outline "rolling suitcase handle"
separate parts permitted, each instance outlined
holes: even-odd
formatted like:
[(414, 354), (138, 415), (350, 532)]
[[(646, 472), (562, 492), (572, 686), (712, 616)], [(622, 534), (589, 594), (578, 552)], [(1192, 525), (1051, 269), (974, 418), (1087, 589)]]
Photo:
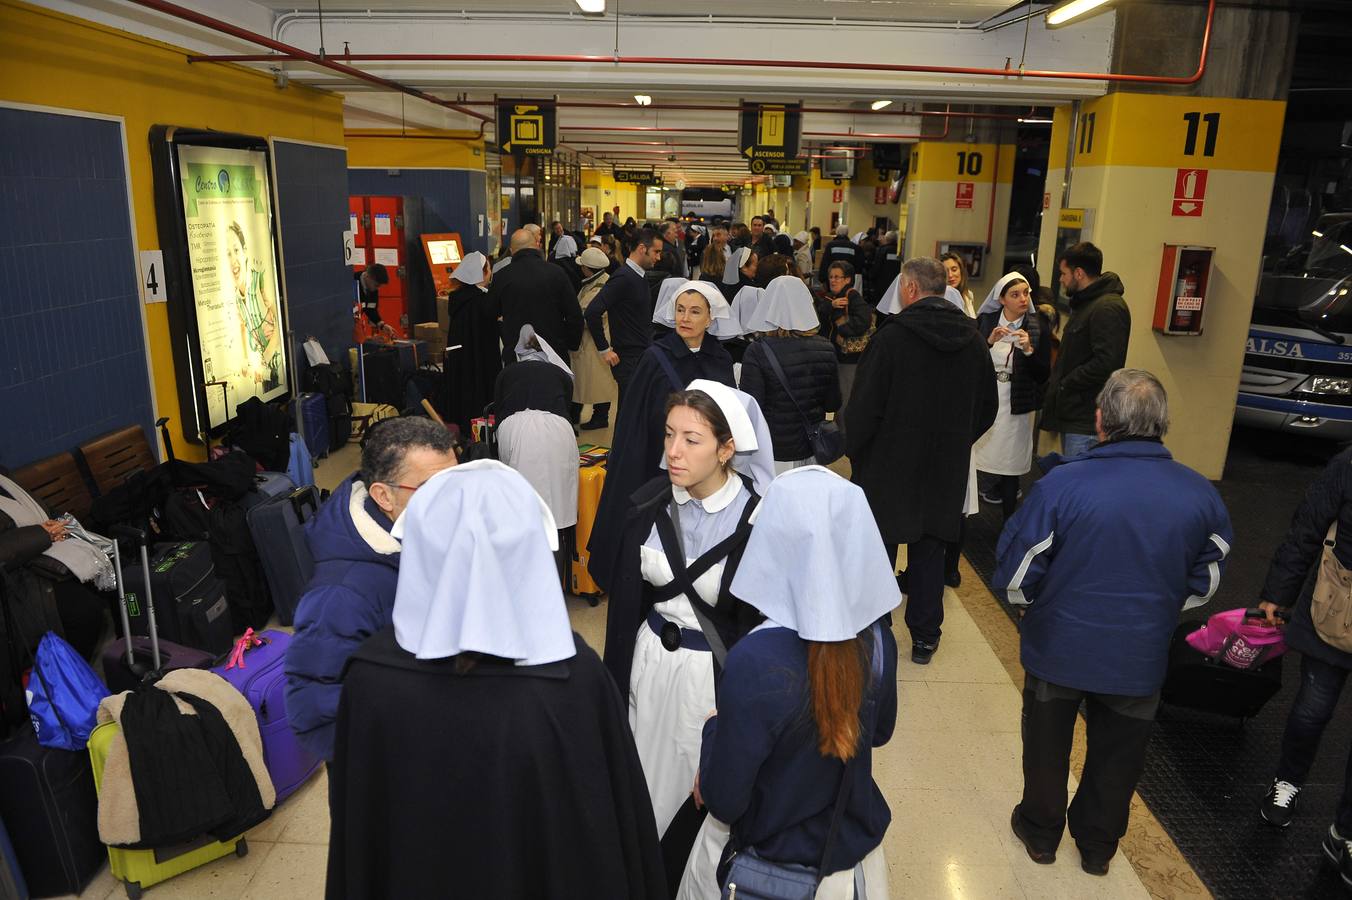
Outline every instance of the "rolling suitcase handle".
[[(151, 581), (151, 571), (148, 560), (148, 536), (144, 530), (120, 524), (112, 529), (114, 538), (124, 537), (135, 542), (139, 546), (144, 583), (143, 588), (148, 619), (148, 632), (151, 644), (153, 671), (158, 672), (161, 667), (161, 661)], [(120, 616), (127, 647), (128, 669), (142, 678), (146, 673), (137, 673), (125, 591), (125, 585), (118, 542), (114, 539), (114, 560), (117, 576)]]
[(312, 486), (304, 486), (293, 491), (288, 498), (296, 514), (298, 521), (303, 523), (307, 521), (304, 511), (308, 505), (312, 516), (317, 513), (319, 504), (319, 492)]

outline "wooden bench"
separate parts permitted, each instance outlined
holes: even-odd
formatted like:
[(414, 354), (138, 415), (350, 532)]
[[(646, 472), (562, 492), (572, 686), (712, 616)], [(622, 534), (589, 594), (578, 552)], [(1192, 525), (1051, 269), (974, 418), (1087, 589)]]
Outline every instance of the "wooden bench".
[(130, 425), (93, 439), (79, 446), (78, 450), (88, 466), (99, 493), (105, 494), (124, 483), (129, 477), (139, 471), (154, 469), (157, 461), (140, 425)]
[(19, 468), (12, 473), (12, 478), (34, 498), (47, 507), (54, 516), (69, 512), (82, 521), (88, 518), (93, 498), (73, 454), (68, 452), (41, 460)]

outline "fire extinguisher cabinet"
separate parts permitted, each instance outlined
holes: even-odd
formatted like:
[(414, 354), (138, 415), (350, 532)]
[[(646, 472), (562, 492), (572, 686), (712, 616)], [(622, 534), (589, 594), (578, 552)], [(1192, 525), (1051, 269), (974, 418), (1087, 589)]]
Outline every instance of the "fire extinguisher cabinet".
[(1214, 247), (1171, 244), (1164, 244), (1153, 327), (1156, 332), (1171, 335), (1198, 335), (1202, 333), (1203, 312), (1213, 274)]

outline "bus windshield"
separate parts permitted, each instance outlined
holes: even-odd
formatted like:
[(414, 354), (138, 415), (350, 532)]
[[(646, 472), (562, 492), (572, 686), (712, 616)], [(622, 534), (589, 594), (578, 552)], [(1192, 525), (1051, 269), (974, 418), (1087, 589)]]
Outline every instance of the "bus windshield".
[(1321, 219), (1311, 233), (1312, 240), (1303, 262), (1264, 273), (1253, 313), (1254, 324), (1305, 326), (1317, 331), (1352, 334), (1352, 297), (1348, 294), (1352, 283), (1352, 216), (1340, 215)]

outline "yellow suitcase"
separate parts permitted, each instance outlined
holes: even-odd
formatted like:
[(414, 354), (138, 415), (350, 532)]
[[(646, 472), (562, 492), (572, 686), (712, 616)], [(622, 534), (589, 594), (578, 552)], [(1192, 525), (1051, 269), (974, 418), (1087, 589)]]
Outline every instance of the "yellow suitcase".
[[(149, 850), (132, 850), (112, 847), (108, 848), (112, 874), (124, 884), (129, 900), (139, 900), (144, 889), (215, 860), (233, 854), (242, 857), (249, 853), (245, 837), (241, 835), (227, 842), (218, 841), (206, 836), (197, 841), (179, 846)], [(93, 730), (88, 743), (96, 789), (101, 791), (105, 764), (110, 744), (119, 729), (115, 723), (104, 723)]]
[(578, 518), (576, 526), (571, 568), (571, 591), (574, 595), (591, 599), (594, 605), (602, 592), (587, 571), (588, 554), (586, 548), (590, 538), (605, 478), (605, 460), (598, 460), (581, 466), (579, 472)]

